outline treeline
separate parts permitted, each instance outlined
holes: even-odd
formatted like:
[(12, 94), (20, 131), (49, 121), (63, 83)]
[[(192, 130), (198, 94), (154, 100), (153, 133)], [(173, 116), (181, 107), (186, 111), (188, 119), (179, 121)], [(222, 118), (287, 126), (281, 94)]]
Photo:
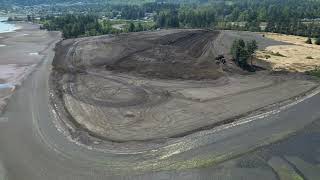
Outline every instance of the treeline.
[(49, 30), (55, 30), (62, 31), (64, 37), (67, 38), (75, 38), (81, 36), (90, 36), (106, 34), (111, 33), (117, 33), (111, 31), (116, 31), (116, 30), (112, 28), (111, 24), (106, 21), (100, 22), (99, 21), (97, 16), (91, 15), (64, 15), (66, 16), (54, 17), (49, 17), (43, 18), (40, 20), (42, 23), (42, 28)]
[(290, 21), (282, 21), (284, 22), (275, 21), (277, 22), (269, 21), (267, 24), (265, 31), (268, 32), (282, 33), (285, 34), (296, 35), (310, 37), (320, 37), (320, 23), (318, 22), (306, 22), (304, 23), (300, 20), (292, 20)]
[[(109, 33), (119, 33), (119, 31), (112, 28), (111, 22), (98, 20), (104, 18), (111, 19), (125, 19), (129, 20), (144, 19), (154, 20), (156, 25), (152, 29), (159, 27), (162, 28), (201, 28), (224, 29), (273, 32), (312, 37), (320, 37), (320, 1), (307, 0), (303, 1), (299, 0), (235, 0), (225, 1), (207, 0), (199, 1), (195, 0), (189, 2), (199, 2), (194, 4), (164, 3), (159, 0), (154, 2), (136, 5), (124, 4), (107, 4), (91, 5), (71, 8), (75, 15), (61, 15), (55, 18), (47, 18), (43, 23), (43, 27), (50, 30), (59, 30), (63, 31), (66, 37), (78, 37), (84, 35), (97, 35)], [(141, 28), (138, 23), (133, 23), (135, 31), (150, 29), (150, 27), (145, 27)], [(132, 29), (133, 26), (128, 24), (126, 30)], [(55, 7), (54, 11), (60, 11), (59, 7)]]
[(173, 5), (169, 8), (164, 9), (158, 12), (155, 18), (156, 23), (160, 27), (191, 27), (225, 29), (256, 31), (263, 31), (297, 35), (316, 37), (320, 36), (320, 1), (313, 1), (307, 0), (303, 1), (299, 0), (246, 0), (237, 1), (235, 0), (230, 4), (214, 1), (210, 4), (203, 5), (199, 4), (195, 5), (183, 5), (179, 6)]
[(113, 28), (113, 23), (109, 20), (101, 20), (98, 16), (92, 15), (74, 15), (68, 14), (70, 15), (66, 15), (57, 17), (50, 16), (44, 17), (40, 19), (41, 27), (42, 29), (46, 29), (50, 31), (62, 31), (63, 37), (66, 38), (74, 38), (88, 36), (93, 36), (107, 34), (117, 34), (123, 32), (135, 32), (153, 29), (156, 28), (152, 25), (145, 23), (137, 22), (130, 22), (125, 24), (124, 28), (120, 29)]
[(155, 18), (156, 22), (156, 24), (160, 27), (187, 27), (194, 28), (198, 27), (200, 28), (211, 27), (215, 25), (216, 19), (216, 13), (212, 7), (203, 7), (192, 9), (194, 8), (186, 7), (181, 7), (183, 8), (175, 9), (173, 8), (168, 10), (160, 11)]

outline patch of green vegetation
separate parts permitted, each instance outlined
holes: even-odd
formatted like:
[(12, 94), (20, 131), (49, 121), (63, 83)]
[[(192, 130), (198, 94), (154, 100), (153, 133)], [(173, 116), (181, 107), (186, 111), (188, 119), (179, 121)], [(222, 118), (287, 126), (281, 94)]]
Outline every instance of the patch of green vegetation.
[[(91, 15), (75, 15), (67, 14), (69, 15), (58, 16), (60, 17), (48, 16), (40, 20), (41, 25), (42, 23), (41, 28), (49, 30), (55, 30), (62, 31), (64, 38), (74, 38), (88, 36), (94, 36), (106, 34), (118, 34), (124, 32), (135, 32), (142, 31), (151, 30), (155, 29), (155, 23), (152, 21), (144, 21), (136, 20), (138, 21), (128, 20), (116, 20), (116, 21), (104, 19), (100, 19), (99, 16)], [(117, 24), (124, 24), (123, 28), (115, 28), (112, 26)]]
[(318, 37), (315, 42), (316, 45), (320, 45), (320, 37)]
[(276, 169), (277, 174), (280, 176), (280, 179), (286, 180), (284, 179), (291, 180), (305, 180), (302, 177), (295, 172), (294, 171), (290, 171), (288, 168), (284, 166), (285, 167), (282, 167), (278, 169)]
[[(252, 72), (256, 71), (255, 70), (252, 64), (253, 54), (255, 53), (258, 48), (257, 42), (254, 40), (245, 42), (243, 39), (237, 39), (239, 40), (234, 40), (230, 52), (234, 61), (243, 69)], [(251, 63), (249, 65), (248, 62), (249, 58), (251, 61)]]
[(124, 25), (125, 32), (136, 32), (150, 30), (154, 30), (156, 27), (154, 22), (152, 21), (129, 21), (131, 22), (126, 22), (125, 27)]
[(313, 76), (320, 77), (320, 67), (316, 67), (315, 69), (310, 71), (306, 72), (307, 74)]

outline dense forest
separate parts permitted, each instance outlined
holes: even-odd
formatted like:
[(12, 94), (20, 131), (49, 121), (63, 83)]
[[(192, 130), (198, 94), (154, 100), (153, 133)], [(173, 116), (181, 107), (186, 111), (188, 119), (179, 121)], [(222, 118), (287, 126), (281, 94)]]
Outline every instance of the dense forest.
[[(299, 35), (309, 37), (320, 37), (320, 0), (231, 0), (227, 1), (219, 0), (196, 0), (174, 1), (166, 0), (164, 4), (162, 0), (153, 0), (137, 1), (132, 0), (120, 1), (127, 3), (110, 4), (114, 0), (106, 1), (101, 0), (98, 2), (108, 2), (110, 3), (62, 6), (55, 6), (50, 9), (53, 15), (49, 18), (43, 18), (44, 27), (48, 29), (59, 30), (64, 30), (65, 37), (77, 37), (80, 35), (96, 35), (110, 33), (116, 33), (120, 32), (111, 28), (108, 19), (143, 20), (147, 19), (155, 22), (155, 26), (143, 27), (136, 23), (128, 24), (126, 30), (129, 31), (129, 27), (133, 25), (137, 28), (133, 31), (146, 30), (160, 28), (199, 28), (224, 29), (274, 32), (288, 34)], [(39, 13), (42, 17), (46, 14)], [(101, 21), (104, 17), (107, 21)], [(68, 15), (70, 11), (73, 15)], [(81, 20), (82, 16), (87, 16)]]
[(285, 0), (264, 0), (260, 1), (250, 0), (243, 0), (239, 1), (235, 1), (230, 6), (224, 3), (220, 3), (212, 5), (185, 5), (178, 7), (174, 7), (160, 11), (157, 15), (155, 20), (159, 27), (203, 27), (221, 29), (250, 30), (248, 31), (263, 31), (297, 35), (315, 37), (320, 36), (320, 1)]

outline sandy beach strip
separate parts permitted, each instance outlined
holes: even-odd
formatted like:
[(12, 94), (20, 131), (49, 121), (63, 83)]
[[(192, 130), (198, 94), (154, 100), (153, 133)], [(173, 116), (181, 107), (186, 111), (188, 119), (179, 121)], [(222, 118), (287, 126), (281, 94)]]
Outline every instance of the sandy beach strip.
[(6, 32), (0, 33), (0, 114), (5, 108), (7, 102), (12, 95), (15, 91), (22, 83), (34, 70), (37, 65), (42, 62), (47, 55), (48, 51), (53, 50), (48, 47), (59, 40), (61, 36), (59, 32), (49, 32), (44, 30), (40, 30), (38, 25), (33, 24), (24, 22), (17, 22), (11, 32)]

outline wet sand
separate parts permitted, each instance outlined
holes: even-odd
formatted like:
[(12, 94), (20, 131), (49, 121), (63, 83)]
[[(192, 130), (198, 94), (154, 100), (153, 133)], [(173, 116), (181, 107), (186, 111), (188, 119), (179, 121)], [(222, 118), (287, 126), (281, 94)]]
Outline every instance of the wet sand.
[(55, 43), (59, 40), (61, 36), (59, 32), (50, 32), (39, 29), (39, 25), (32, 24), (30, 23), (20, 22), (15, 25), (20, 28), (12, 32), (0, 33), (0, 113), (5, 109), (6, 103), (13, 93), (17, 87), (19, 87), (25, 78), (35, 69), (38, 64), (42, 62), (47, 55), (47, 51), (53, 48)]

